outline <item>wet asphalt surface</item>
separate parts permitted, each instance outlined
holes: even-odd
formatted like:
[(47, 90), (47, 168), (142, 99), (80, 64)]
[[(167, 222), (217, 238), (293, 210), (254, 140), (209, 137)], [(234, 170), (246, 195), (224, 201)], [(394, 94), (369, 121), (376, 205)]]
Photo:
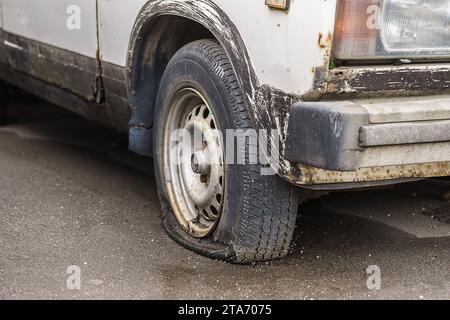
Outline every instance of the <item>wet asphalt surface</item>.
[[(439, 196), (450, 189), (450, 182), (430, 180), (383, 189), (331, 194), (308, 202), (302, 207), (291, 255), (284, 260), (253, 266), (238, 266), (210, 260), (185, 250), (167, 237), (160, 224), (160, 212), (151, 160), (127, 152), (127, 137), (42, 102), (28, 98), (13, 102), (12, 120), (0, 128), (0, 299), (291, 299), (450, 299), (450, 203)], [(73, 264), (81, 268), (81, 290), (68, 290), (66, 269)], [(381, 290), (368, 290), (366, 268), (376, 264), (381, 270)]]

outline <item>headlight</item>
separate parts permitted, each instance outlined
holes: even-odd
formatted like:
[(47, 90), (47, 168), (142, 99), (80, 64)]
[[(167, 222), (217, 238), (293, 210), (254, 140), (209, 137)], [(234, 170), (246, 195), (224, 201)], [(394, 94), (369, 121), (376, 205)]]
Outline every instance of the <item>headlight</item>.
[(333, 50), (334, 58), (341, 60), (397, 59), (402, 58), (450, 58), (450, 0), (339, 0)]

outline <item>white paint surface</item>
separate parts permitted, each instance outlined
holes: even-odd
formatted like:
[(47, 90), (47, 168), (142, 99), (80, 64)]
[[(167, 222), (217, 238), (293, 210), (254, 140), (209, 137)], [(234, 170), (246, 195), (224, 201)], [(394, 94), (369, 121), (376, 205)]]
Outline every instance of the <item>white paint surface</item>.
[[(3, 29), (9, 32), (23, 37), (35, 40), (84, 55), (95, 58), (97, 49), (96, 3), (96, 0), (2, 0), (3, 8)], [(81, 10), (81, 29), (71, 30), (67, 28), (67, 20), (70, 16), (67, 12), (67, 8), (73, 5), (79, 6)]]
[[(255, 70), (261, 84), (267, 84), (294, 94), (302, 94), (310, 90), (313, 84), (313, 68), (326, 64), (326, 53), (318, 46), (319, 32), (323, 35), (324, 39), (333, 31), (336, 5), (336, 0), (293, 0), (288, 13), (281, 11), (268, 9), (264, 0), (213, 0), (231, 19), (238, 29), (247, 47)], [(105, 61), (125, 67), (128, 53), (128, 45), (133, 26), (139, 11), (148, 0), (99, 0), (100, 14), (100, 40), (102, 57)], [(170, 0), (173, 1), (186, 2), (186, 0)]]

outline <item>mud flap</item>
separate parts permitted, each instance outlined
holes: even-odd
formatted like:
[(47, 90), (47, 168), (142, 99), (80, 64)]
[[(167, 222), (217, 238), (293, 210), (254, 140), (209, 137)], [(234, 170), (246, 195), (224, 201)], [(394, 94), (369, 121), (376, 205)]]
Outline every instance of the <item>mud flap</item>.
[(150, 129), (139, 127), (131, 127), (129, 131), (129, 150), (143, 156), (153, 156), (153, 128), (148, 128)]

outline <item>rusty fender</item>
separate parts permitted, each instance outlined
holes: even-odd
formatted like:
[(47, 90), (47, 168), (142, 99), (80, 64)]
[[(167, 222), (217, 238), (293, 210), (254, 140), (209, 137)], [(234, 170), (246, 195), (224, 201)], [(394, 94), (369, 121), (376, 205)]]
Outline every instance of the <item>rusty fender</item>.
[[(290, 176), (297, 168), (291, 165), (284, 157), (284, 143), (286, 139), (290, 106), (300, 98), (259, 83), (244, 42), (240, 35), (239, 31), (224, 11), (211, 1), (207, 0), (186, 0), (182, 1), (150, 0), (141, 11), (136, 21), (131, 39), (127, 64), (128, 94), (134, 113), (139, 114), (143, 101), (154, 104), (155, 96), (142, 96), (139, 89), (142, 74), (137, 71), (143, 59), (140, 54), (146, 40), (141, 36), (154, 18), (165, 15), (174, 15), (196, 21), (208, 29), (224, 48), (233, 66), (242, 91), (246, 106), (254, 126), (257, 129), (276, 129), (281, 137), (281, 151), (279, 167), (281, 176), (286, 177)], [(129, 122), (131, 126), (151, 127), (153, 123), (147, 123), (140, 117)], [(145, 57), (155, 64), (160, 57)]]

